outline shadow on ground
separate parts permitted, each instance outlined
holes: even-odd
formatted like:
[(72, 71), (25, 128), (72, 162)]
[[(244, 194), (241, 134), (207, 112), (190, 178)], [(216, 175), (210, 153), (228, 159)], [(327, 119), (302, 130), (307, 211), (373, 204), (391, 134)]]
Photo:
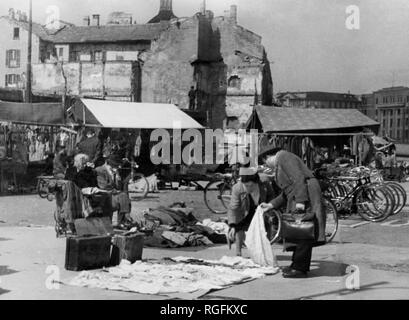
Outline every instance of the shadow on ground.
[(11, 269), (10, 270), (8, 266), (6, 266), (0, 265), (0, 276), (5, 276), (19, 272), (19, 271)]
[(0, 295), (2, 295), (10, 292), (10, 290), (7, 290), (0, 288)]
[(389, 284), (389, 282), (383, 281), (384, 282), (379, 282), (370, 284), (363, 286), (360, 287), (359, 290), (352, 290), (345, 288), (340, 289), (312, 295), (301, 297), (294, 300), (311, 300), (315, 298), (321, 298), (328, 295), (332, 295), (337, 294), (340, 296), (344, 296), (355, 293), (365, 291), (367, 291), (379, 289), (383, 289), (386, 287), (377, 288), (380, 286), (387, 284)]

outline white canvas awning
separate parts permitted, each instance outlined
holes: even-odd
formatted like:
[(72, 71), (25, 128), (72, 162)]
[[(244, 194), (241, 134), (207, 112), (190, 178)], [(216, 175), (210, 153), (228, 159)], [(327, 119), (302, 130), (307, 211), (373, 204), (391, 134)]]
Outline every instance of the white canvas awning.
[(193, 128), (198, 129), (204, 128), (198, 122), (182, 111), (176, 106), (172, 104), (140, 103), (116, 101), (85, 99), (81, 99), (80, 102), (75, 104), (74, 109), (75, 118), (80, 121), (82, 125), (99, 126), (109, 128), (120, 128), (129, 129), (133, 128), (142, 129), (155, 129), (159, 128), (164, 129), (189, 129)]

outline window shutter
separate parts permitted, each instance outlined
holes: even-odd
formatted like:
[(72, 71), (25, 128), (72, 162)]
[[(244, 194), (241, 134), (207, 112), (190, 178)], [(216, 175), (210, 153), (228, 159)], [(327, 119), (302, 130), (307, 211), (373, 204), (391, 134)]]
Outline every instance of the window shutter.
[(7, 50), (6, 53), (6, 67), (9, 67), (10, 65), (10, 50)]
[(16, 63), (17, 67), (20, 67), (20, 50), (16, 50)]

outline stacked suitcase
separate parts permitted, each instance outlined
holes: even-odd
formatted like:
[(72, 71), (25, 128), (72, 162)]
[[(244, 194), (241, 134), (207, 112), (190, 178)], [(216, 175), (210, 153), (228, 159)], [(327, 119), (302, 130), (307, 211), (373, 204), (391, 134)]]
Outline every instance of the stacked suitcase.
[(66, 242), (65, 269), (72, 271), (78, 271), (96, 269), (118, 265), (124, 258), (132, 263), (142, 259), (143, 243), (143, 234), (137, 233), (119, 233), (114, 232), (110, 221), (99, 218), (91, 219), (80, 219), (76, 221), (77, 236), (67, 237)]

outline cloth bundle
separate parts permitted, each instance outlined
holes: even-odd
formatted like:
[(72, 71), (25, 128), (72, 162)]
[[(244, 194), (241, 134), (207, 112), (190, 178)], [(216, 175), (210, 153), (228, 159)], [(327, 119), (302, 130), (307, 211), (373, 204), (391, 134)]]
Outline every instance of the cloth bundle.
[(264, 213), (261, 207), (258, 207), (255, 213), (248, 230), (246, 233), (246, 238), (245, 243), (247, 247), (250, 254), (252, 260), (257, 264), (263, 266), (271, 266), (276, 267), (278, 264), (276, 258), (274, 254), (269, 239), (268, 241), (267, 233), (265, 229), (264, 218)]

